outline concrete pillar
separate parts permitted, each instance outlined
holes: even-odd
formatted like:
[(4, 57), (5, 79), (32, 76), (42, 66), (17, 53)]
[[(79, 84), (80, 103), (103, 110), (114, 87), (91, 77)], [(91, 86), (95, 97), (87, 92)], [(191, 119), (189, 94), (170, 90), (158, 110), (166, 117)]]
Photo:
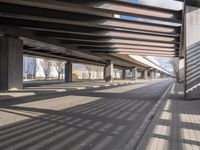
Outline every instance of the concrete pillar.
[(157, 78), (161, 78), (161, 74), (158, 70), (156, 74), (157, 76)]
[(72, 62), (71, 61), (67, 61), (67, 63), (65, 63), (65, 82), (72, 82)]
[(113, 76), (114, 70), (114, 66), (112, 61), (108, 60), (104, 68), (104, 78), (106, 82), (112, 82), (113, 80), (113, 78), (114, 74)]
[(147, 80), (148, 78), (148, 70), (145, 70), (144, 73), (144, 79)]
[(158, 78), (157, 73), (157, 71), (154, 71), (154, 79), (157, 79)]
[(154, 71), (151, 71), (150, 74), (150, 78), (153, 79), (155, 78)]
[(160, 74), (160, 78), (165, 78), (165, 74), (161, 73)]
[(186, 6), (186, 10), (185, 21), (186, 22), (185, 27), (185, 46), (186, 50), (185, 57), (185, 93), (186, 99), (199, 99), (200, 97), (200, 27), (200, 8), (194, 7)]
[(137, 72), (138, 74), (137, 67), (134, 67), (131, 69), (132, 73), (132, 78), (133, 80), (137, 80), (138, 75)]
[(126, 78), (126, 69), (123, 69), (122, 72), (122, 79), (125, 80)]
[(21, 89), (23, 88), (23, 41), (13, 37), (0, 37), (0, 90), (4, 90)]

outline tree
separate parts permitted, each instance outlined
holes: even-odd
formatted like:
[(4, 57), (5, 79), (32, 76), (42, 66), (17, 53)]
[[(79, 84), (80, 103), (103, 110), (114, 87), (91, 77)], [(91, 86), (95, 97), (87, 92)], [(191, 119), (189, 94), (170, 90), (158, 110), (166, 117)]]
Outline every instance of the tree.
[(36, 80), (36, 76), (38, 72), (40, 67), (39, 68), (39, 64), (37, 60), (36, 62), (35, 73), (35, 78)]
[(54, 61), (54, 65), (56, 70), (58, 74), (58, 79), (59, 81), (62, 73), (63, 75), (64, 69), (64, 62), (58, 61)]
[(86, 69), (88, 72), (89, 79), (91, 79), (92, 71), (93, 69), (94, 71), (94, 66), (90, 65), (86, 65)]
[[(28, 80), (29, 79), (33, 79), (33, 75), (34, 67), (33, 63), (29, 60), (28, 62), (27, 60), (27, 70), (26, 71)], [(29, 59), (30, 59), (30, 58), (29, 57)]]
[(102, 67), (96, 66), (95, 69), (97, 75), (97, 79), (100, 79), (101, 77), (101, 73), (103, 72)]
[(51, 72), (52, 61), (46, 58), (44, 58), (40, 63), (43, 70), (43, 72), (45, 76), (45, 80), (47, 80)]

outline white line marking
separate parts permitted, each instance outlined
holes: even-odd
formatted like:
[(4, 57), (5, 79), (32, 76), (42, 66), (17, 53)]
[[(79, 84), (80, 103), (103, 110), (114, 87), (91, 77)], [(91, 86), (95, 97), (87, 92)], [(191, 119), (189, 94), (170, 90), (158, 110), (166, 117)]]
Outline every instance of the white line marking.
[(93, 88), (97, 88), (101, 86), (92, 86)]

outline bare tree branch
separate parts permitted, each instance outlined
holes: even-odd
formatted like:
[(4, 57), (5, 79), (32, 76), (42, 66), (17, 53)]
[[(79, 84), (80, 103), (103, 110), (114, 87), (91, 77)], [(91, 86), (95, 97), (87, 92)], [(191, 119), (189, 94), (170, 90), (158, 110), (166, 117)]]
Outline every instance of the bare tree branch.
[(86, 69), (88, 72), (89, 79), (91, 79), (92, 71), (92, 69), (93, 71), (95, 67), (91, 65), (86, 65)]
[(54, 61), (54, 65), (56, 70), (58, 74), (58, 80), (60, 80), (61, 75), (64, 71), (64, 62), (60, 61)]
[(52, 60), (45, 58), (40, 62), (41, 67), (42, 66), (45, 77), (45, 80), (47, 80), (51, 72)]

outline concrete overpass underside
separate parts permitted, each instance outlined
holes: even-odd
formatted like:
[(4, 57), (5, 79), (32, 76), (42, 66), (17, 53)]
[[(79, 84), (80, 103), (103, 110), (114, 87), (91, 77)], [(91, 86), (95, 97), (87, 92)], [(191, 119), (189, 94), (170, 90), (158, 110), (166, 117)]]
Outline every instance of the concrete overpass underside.
[[(182, 10), (175, 10), (129, 2), (123, 0), (0, 0), (0, 149), (27, 150), (45, 149), (60, 150), (132, 150), (189, 149), (199, 149), (200, 143), (198, 138), (200, 134), (199, 129), (200, 115), (199, 111), (200, 101), (181, 101), (185, 98), (190, 99), (200, 99), (200, 66), (199, 62), (200, 56), (200, 4), (198, 0), (184, 0), (184, 6)], [(27, 55), (57, 59), (65, 61), (65, 81), (43, 81), (29, 81), (23, 84), (23, 55)], [(72, 63), (90, 64), (104, 67), (104, 80), (85, 80), (72, 82)], [(171, 74), (147, 57), (143, 56), (179, 57), (179, 71), (180, 79), (184, 84), (184, 93), (182, 84), (174, 83), (174, 79), (167, 79)], [(114, 68), (122, 69), (122, 79), (113, 80)], [(116, 15), (133, 17), (133, 21), (117, 17)], [(148, 79), (156, 79), (158, 73), (165, 79), (147, 80)], [(130, 78), (126, 78), (126, 69), (130, 70)]]
[[(145, 70), (150, 67), (129, 57), (129, 55), (179, 57), (180, 59), (185, 58), (184, 73), (185, 71), (185, 90), (186, 96), (195, 86), (195, 92), (199, 84), (198, 82), (199, 76), (196, 81), (187, 82), (192, 76), (188, 78), (190, 71), (188, 64), (191, 55), (187, 54), (190, 40), (187, 37), (186, 33), (192, 33), (196, 43), (198, 43), (198, 29), (192, 26), (192, 32), (190, 26), (195, 25), (186, 20), (193, 17), (188, 15), (188, 8), (192, 6), (195, 10), (198, 9), (199, 4), (198, 0), (189, 1), (185, 1), (183, 10), (175, 10), (158, 7), (136, 3), (129, 2), (124, 0), (87, 0), (83, 1), (77, 0), (68, 0), (67, 2), (62, 0), (49, 0), (43, 1), (27, 0), (0, 0), (0, 33), (1, 37), (0, 60), (1, 67), (0, 68), (1, 73), (0, 80), (1, 89), (21, 88), (22, 78), (22, 55), (24, 54), (61, 59), (73, 62), (89, 63), (99, 65), (107, 66), (107, 74), (110, 80), (112, 79), (112, 65), (118, 67), (126, 69), (136, 67)], [(127, 16), (141, 19), (135, 19), (129, 20), (121, 18), (117, 18), (116, 15)]]
[[(1, 67), (2, 77), (1, 75), (1, 80), (7, 82), (0, 84), (8, 84), (0, 89), (9, 89), (9, 81), (13, 83), (13, 75), (15, 74), (15, 77), (21, 78), (21, 67), (22, 61), (20, 57), (24, 54), (32, 55), (55, 58), (75, 62), (90, 63), (98, 65), (106, 65), (110, 60), (114, 66), (126, 68), (131, 68), (136, 67), (140, 69), (148, 68), (149, 66), (135, 60), (129, 58), (129, 54), (140, 55), (165, 56), (178, 56), (179, 54), (180, 37), (181, 27), (179, 26), (134, 20), (134, 21), (122, 19), (114, 17), (115, 14), (154, 20), (157, 21), (163, 21), (173, 23), (181, 23), (181, 11), (175, 11), (168, 9), (127, 2), (122, 0), (114, 1), (113, 0), (107, 1), (94, 1), (90, 0), (84, 1), (73, 0), (67, 1), (57, 1), (53, 0), (41, 1), (29, 0), (31, 1), (19, 0), (12, 0), (8, 1), (4, 0), (0, 0), (0, 13), (1, 49), (1, 56), (2, 63), (14, 64)], [(21, 88), (21, 80), (10, 87), (17, 88)], [(14, 72), (14, 73), (10, 73), (14, 65), (18, 65), (17, 69), (19, 73)], [(6, 74), (5, 67), (8, 69)], [(11, 53), (14, 55), (9, 55)]]

